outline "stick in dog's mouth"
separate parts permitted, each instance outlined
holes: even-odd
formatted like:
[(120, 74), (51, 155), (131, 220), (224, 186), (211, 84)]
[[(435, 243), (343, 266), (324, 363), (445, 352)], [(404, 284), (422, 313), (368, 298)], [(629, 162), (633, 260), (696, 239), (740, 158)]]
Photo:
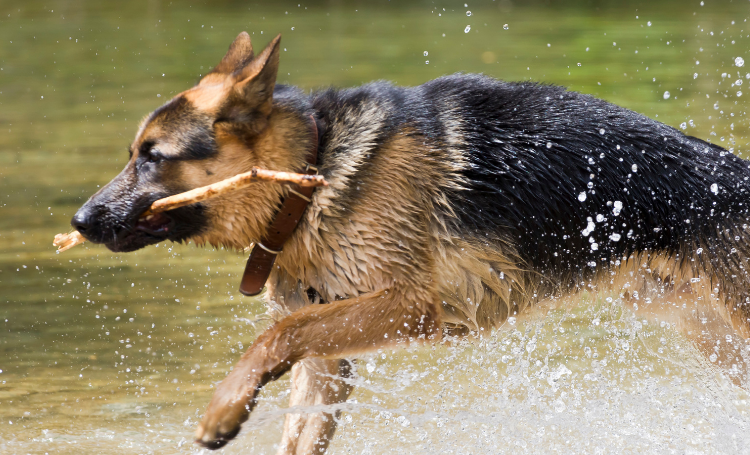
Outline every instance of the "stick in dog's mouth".
[(57, 251), (58, 253), (63, 252), (81, 243), (85, 242), (85, 238), (77, 231), (71, 231), (73, 232), (62, 234), (64, 233), (57, 234), (54, 238), (53, 245), (58, 247)]
[[(196, 203), (247, 187), (253, 182), (262, 181), (285, 184), (294, 184), (305, 187), (329, 186), (323, 176), (275, 171), (254, 168), (249, 172), (245, 173), (202, 187), (155, 201), (139, 218), (138, 223), (147, 226), (151, 226), (159, 213)], [(76, 230), (66, 234), (57, 234), (54, 239), (53, 245), (58, 247), (57, 253), (65, 251), (79, 244), (85, 242), (85, 238)]]

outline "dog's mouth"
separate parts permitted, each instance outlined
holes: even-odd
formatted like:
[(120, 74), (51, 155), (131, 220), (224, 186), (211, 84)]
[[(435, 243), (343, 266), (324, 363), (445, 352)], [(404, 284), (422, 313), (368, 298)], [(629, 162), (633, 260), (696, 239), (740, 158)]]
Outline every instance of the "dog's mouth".
[[(144, 215), (146, 208), (139, 209), (131, 209), (129, 214), (121, 215), (105, 207), (95, 207), (95, 222), (91, 223), (91, 227), (84, 230), (79, 230), (84, 237), (93, 243), (103, 244), (113, 252), (129, 252), (168, 240), (175, 242), (181, 242), (195, 235), (205, 227), (205, 220), (203, 216), (203, 207), (198, 204), (192, 206), (178, 208), (166, 212)], [(141, 204), (146, 205), (147, 200)]]
[(137, 222), (135, 228), (136, 231), (140, 231), (155, 237), (166, 238), (173, 229), (174, 227), (174, 220), (163, 213), (159, 213), (155, 214), (151, 214), (144, 217), (140, 217)]
[(124, 230), (118, 235), (108, 241), (103, 242), (112, 252), (130, 252), (171, 238), (175, 236), (176, 226), (175, 220), (169, 215), (162, 213), (158, 213), (139, 217), (134, 226), (129, 230)]

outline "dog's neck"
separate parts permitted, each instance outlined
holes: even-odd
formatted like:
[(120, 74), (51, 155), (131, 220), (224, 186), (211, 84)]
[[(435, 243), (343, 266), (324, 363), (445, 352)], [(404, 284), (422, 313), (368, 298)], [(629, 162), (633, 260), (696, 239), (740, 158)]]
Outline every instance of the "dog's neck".
[[(240, 285), (240, 292), (248, 296), (256, 295), (262, 291), (270, 274), (277, 256), (282, 252), (285, 244), (293, 234), (311, 200), (315, 188), (311, 187), (304, 188), (295, 186), (289, 188), (287, 194), (282, 200), (280, 207), (262, 238), (255, 245), (249, 257)], [(318, 174), (318, 153), (320, 133), (320, 127), (314, 116), (309, 116), (310, 143), (304, 168), (297, 171), (301, 173)]]

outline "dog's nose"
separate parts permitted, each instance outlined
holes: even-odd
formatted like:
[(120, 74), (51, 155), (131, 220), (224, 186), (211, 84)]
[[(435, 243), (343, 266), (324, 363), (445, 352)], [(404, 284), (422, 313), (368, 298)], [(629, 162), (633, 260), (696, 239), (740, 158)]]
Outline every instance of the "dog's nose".
[(81, 207), (74, 216), (71, 221), (71, 225), (82, 234), (85, 234), (86, 232), (91, 226), (93, 222), (93, 217), (91, 212), (84, 207)]

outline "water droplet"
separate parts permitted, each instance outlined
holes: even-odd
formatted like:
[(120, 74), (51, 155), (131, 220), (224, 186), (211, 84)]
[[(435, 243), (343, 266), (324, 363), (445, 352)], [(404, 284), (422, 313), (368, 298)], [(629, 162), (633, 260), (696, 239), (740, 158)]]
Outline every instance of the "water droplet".
[(552, 148), (552, 144), (551, 142), (547, 142), (546, 145), (547, 148), (550, 149)]
[(651, 21), (648, 21), (647, 23), (647, 27), (648, 25), (649, 27), (652, 25)]
[(665, 91), (663, 95), (663, 99), (667, 100), (667, 99), (671, 98), (669, 97), (671, 96), (669, 91)]
[(424, 51), (423, 54), (424, 56), (428, 56), (428, 51)]
[(471, 29), (471, 26), (469, 25), (468, 24), (464, 30), (464, 33), (469, 33)]
[(637, 164), (633, 164), (631, 167), (632, 172), (637, 172), (638, 168)]
[(581, 192), (580, 194), (579, 192), (578, 199), (579, 201), (583, 202), (585, 201), (587, 197), (585, 192)]
[(741, 57), (737, 57), (734, 62), (737, 67), (741, 67), (744, 66), (744, 59)]
[(719, 189), (717, 184), (716, 183), (712, 183), (710, 187), (711, 192), (715, 194), (718, 194)]
[(621, 235), (618, 233), (614, 233), (609, 236), (609, 237), (613, 242), (617, 242), (621, 239)]
[(680, 124), (680, 128), (684, 130), (687, 128), (687, 124), (686, 122), (683, 122)]
[(599, 134), (604, 135), (605, 133), (605, 128), (604, 130), (603, 128), (599, 130)]
[(623, 203), (620, 201), (616, 201), (614, 202), (613, 215), (618, 217), (623, 207)]
[(716, 362), (718, 357), (717, 354), (713, 353), (709, 356), (709, 360), (713, 363), (715, 363)]
[[(581, 231), (582, 235), (582, 236), (587, 237), (596, 229), (596, 226), (591, 217), (588, 217), (587, 222), (587, 228)], [(592, 243), (594, 242), (594, 238), (589, 238), (589, 242)]]
[(504, 30), (508, 30), (509, 29), (509, 25), (508, 24), (504, 24), (503, 27)]
[(470, 16), (472, 15), (471, 11), (467, 11), (466, 14), (466, 16)]

